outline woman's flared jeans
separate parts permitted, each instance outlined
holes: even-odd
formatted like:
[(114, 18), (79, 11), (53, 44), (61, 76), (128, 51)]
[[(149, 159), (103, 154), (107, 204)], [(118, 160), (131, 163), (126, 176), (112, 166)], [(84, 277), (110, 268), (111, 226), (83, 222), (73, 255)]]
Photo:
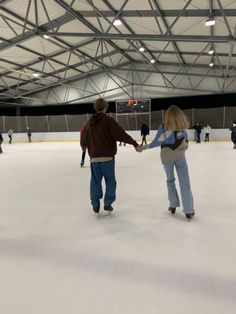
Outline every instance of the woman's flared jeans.
[(175, 181), (174, 168), (175, 168), (178, 176), (181, 196), (183, 207), (184, 214), (185, 213), (192, 213), (194, 210), (193, 198), (191, 190), (190, 182), (187, 163), (185, 157), (184, 157), (180, 159), (164, 165), (165, 173), (166, 171), (167, 181), (168, 196), (169, 202), (171, 207), (175, 208), (180, 206), (180, 203), (178, 193), (176, 188)]

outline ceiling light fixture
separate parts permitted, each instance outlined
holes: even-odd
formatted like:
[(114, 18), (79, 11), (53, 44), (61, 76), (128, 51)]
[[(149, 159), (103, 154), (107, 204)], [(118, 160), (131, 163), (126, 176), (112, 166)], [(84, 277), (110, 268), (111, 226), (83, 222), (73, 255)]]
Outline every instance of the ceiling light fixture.
[(146, 50), (142, 47), (140, 47), (139, 50), (140, 52), (144, 52)]
[(114, 21), (113, 24), (114, 26), (118, 26), (122, 25), (122, 21), (118, 19)]
[(40, 74), (35, 72), (36, 73), (32, 73), (32, 76), (36, 77), (36, 78), (40, 76)]
[(47, 35), (44, 35), (42, 36), (46, 39), (47, 39), (51, 38)]
[(156, 62), (155, 59), (151, 59), (150, 62), (153, 64)]
[(215, 52), (211, 49), (212, 50), (208, 51), (208, 54), (211, 55)]
[(208, 65), (211, 67), (215, 66), (214, 65), (214, 63), (212, 62)]
[(216, 22), (214, 18), (210, 18), (205, 22), (205, 26), (208, 26), (206, 27), (211, 26), (215, 25)]

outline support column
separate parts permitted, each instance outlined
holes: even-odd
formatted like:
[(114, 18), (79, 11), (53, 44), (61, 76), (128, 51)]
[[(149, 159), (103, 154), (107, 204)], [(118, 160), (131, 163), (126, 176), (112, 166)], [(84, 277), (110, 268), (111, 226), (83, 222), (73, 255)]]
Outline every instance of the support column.
[(223, 110), (223, 128), (225, 128), (225, 121), (226, 113), (226, 109), (224, 105)]
[(6, 133), (6, 127), (5, 116), (3, 114), (3, 132)]
[(135, 110), (135, 122), (136, 130), (138, 130), (137, 118), (137, 114)]
[(69, 132), (69, 126), (67, 116), (65, 113), (64, 117), (65, 115), (65, 120), (66, 124), (67, 132)]
[(26, 115), (25, 117), (26, 127), (29, 127), (28, 121), (28, 117)]
[(20, 107), (16, 107), (16, 117), (17, 131), (19, 134), (21, 131), (21, 127), (20, 112)]
[(49, 118), (47, 114), (46, 116), (46, 120), (48, 132), (50, 132)]
[(164, 110), (162, 108), (162, 123), (164, 123)]

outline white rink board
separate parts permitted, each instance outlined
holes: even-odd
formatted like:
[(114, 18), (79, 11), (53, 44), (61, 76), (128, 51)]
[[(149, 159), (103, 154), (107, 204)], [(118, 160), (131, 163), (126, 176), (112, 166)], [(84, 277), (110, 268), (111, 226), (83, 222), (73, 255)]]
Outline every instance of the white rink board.
[[(38, 141), (42, 142), (51, 141), (79, 141), (80, 137), (80, 132), (54, 132), (36, 133), (32, 132), (32, 141)], [(230, 141), (231, 132), (227, 129), (213, 129), (211, 134), (210, 135), (210, 140), (223, 141)], [(26, 142), (28, 141), (27, 134), (25, 133), (15, 133), (13, 136), (13, 142)], [(131, 135), (135, 140), (140, 141), (141, 139), (140, 131), (127, 131), (127, 133)], [(155, 137), (156, 131), (152, 130), (147, 138), (149, 141)], [(193, 134), (194, 134), (193, 130), (188, 130), (190, 140), (193, 140)], [(3, 134), (4, 139), (4, 143), (8, 141), (8, 137), (7, 134)], [(203, 141), (204, 139), (204, 132), (202, 131), (201, 137)]]

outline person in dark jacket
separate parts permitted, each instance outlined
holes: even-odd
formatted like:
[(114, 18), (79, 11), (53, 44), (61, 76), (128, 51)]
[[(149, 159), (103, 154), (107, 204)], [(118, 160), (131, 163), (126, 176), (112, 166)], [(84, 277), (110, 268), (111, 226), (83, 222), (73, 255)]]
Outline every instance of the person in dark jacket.
[(116, 189), (115, 166), (115, 156), (117, 152), (117, 141), (133, 145), (137, 152), (141, 150), (138, 143), (129, 136), (114, 119), (106, 115), (106, 111), (108, 107), (108, 103), (104, 99), (100, 98), (94, 102), (94, 108), (96, 112), (89, 120), (86, 124), (82, 133), (81, 142), (82, 148), (87, 148), (90, 157), (91, 167), (90, 194), (91, 202), (94, 212), (98, 213), (100, 209), (100, 201), (103, 197), (102, 182), (103, 177), (105, 180), (106, 189), (104, 199), (104, 210), (109, 211), (113, 210), (112, 204), (116, 198)]
[(232, 125), (230, 129), (231, 131), (231, 139), (234, 145), (234, 147), (232, 148), (236, 149), (236, 121), (232, 121)]
[(141, 127), (141, 131), (142, 141), (141, 145), (145, 144), (146, 145), (147, 145), (146, 136), (149, 135), (149, 128), (146, 124), (142, 123)]
[(3, 153), (1, 145), (3, 141), (3, 137), (1, 133), (0, 134), (0, 153)]
[(27, 134), (29, 143), (31, 143), (31, 137), (32, 133), (30, 127), (27, 127)]
[(196, 143), (201, 143), (201, 132), (202, 128), (200, 124), (198, 123), (197, 122), (196, 127), (197, 139)]

